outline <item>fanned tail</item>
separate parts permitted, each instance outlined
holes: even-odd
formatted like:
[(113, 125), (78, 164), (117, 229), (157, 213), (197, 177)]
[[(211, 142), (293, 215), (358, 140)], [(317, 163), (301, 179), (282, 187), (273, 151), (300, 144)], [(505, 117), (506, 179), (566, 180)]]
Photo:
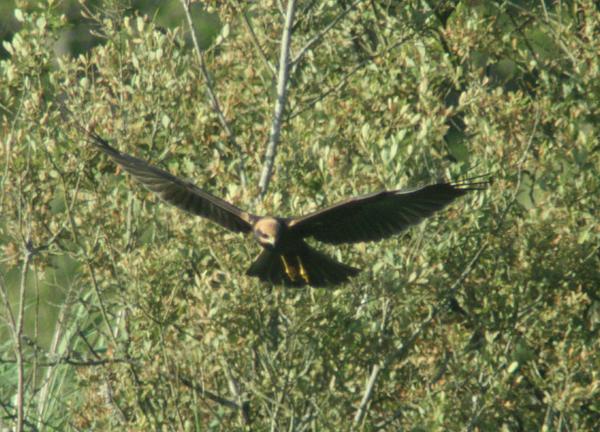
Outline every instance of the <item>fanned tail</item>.
[(263, 281), (278, 285), (299, 287), (309, 285), (316, 287), (331, 286), (339, 284), (358, 274), (360, 270), (342, 263), (310, 247), (305, 242), (296, 251), (282, 254), (267, 249), (263, 250), (247, 271), (247, 275), (257, 277)]

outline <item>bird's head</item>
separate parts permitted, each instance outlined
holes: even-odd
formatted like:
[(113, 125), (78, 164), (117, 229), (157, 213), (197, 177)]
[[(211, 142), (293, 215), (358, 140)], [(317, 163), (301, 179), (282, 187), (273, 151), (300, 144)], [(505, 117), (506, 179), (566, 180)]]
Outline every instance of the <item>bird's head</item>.
[(269, 217), (265, 217), (256, 222), (253, 228), (253, 233), (260, 245), (266, 248), (275, 248), (279, 240), (282, 228), (281, 222), (274, 218)]

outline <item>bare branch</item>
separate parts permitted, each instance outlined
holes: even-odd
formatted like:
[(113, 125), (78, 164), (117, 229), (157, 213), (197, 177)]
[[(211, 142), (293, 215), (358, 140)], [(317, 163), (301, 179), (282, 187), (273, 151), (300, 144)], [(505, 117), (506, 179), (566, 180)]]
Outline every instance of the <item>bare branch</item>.
[(214, 89), (214, 83), (207, 69), (203, 53), (198, 43), (193, 25), (193, 21), (190, 12), (187, 0), (180, 0), (187, 20), (191, 36), (201, 71), (205, 81), (207, 94), (212, 108), (216, 114), (222, 127), (226, 132), (230, 145), (234, 147), (238, 152), (240, 160), (238, 172), (243, 189), (246, 187), (246, 182), (245, 167), (242, 149), (237, 142), (237, 139), (226, 118), (222, 110)]
[[(86, 359), (82, 360), (74, 359), (70, 356), (65, 356), (56, 360), (48, 361), (36, 362), (39, 367), (51, 367), (61, 365), (68, 365), (80, 368), (100, 366), (123, 363), (131, 363), (131, 360), (123, 358), (101, 358), (93, 360)], [(2, 358), (0, 358), (0, 364), (10, 364), (17, 363), (17, 360)], [(26, 360), (23, 364), (33, 364), (35, 361)]]
[(373, 367), (371, 375), (367, 383), (363, 397), (354, 418), (354, 428), (361, 423), (365, 415), (367, 410), (367, 406), (371, 399), (373, 392), (374, 387), (379, 373), (381, 369), (379, 365), (375, 364)]
[(17, 361), (18, 378), (17, 401), (17, 423), (16, 431), (23, 431), (24, 421), (24, 394), (25, 392), (24, 359), (22, 343), (24, 322), (25, 304), (25, 295), (27, 275), (33, 254), (34, 250), (31, 240), (28, 240), (25, 246), (24, 261), (21, 274), (21, 278), (19, 294), (19, 306), (16, 323), (15, 340), (15, 353)]
[(321, 41), (325, 34), (329, 32), (340, 21), (363, 0), (355, 0), (352, 4), (345, 9), (339, 14), (324, 28), (306, 43), (300, 50), (291, 62), (292, 66), (292, 70), (291, 74), (294, 74), (301, 60), (305, 54), (317, 44)]
[(261, 199), (266, 193), (271, 178), (278, 143), (279, 144), (284, 111), (287, 97), (287, 87), (289, 75), (290, 62), (289, 64), (291, 36), (295, 10), (296, 0), (288, 0), (287, 8), (284, 27), (282, 34), (277, 87), (277, 97), (272, 125), (268, 144), (265, 156), (265, 160), (259, 184), (260, 194)]
[(96, 277), (96, 271), (92, 264), (90, 259), (84, 251), (86, 260), (86, 264), (92, 284), (93, 289), (97, 299), (99, 308), (105, 325), (108, 331), (110, 337), (116, 347), (118, 345), (115, 333), (111, 324), (111, 320), (109, 319), (108, 312), (105, 302)]

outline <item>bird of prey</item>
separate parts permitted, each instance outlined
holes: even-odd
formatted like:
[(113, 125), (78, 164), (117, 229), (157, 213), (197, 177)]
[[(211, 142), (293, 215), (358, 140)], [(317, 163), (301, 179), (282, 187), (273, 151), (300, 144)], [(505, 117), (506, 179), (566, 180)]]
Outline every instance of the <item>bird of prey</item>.
[(147, 188), (168, 203), (193, 214), (204, 217), (234, 232), (251, 233), (263, 249), (260, 254), (247, 270), (247, 275), (257, 277), (262, 281), (280, 285), (299, 287), (309, 285), (316, 287), (331, 286), (342, 283), (359, 273), (358, 269), (342, 263), (308, 245), (304, 239), (311, 238), (324, 243), (335, 244), (377, 241), (398, 233), (430, 216), (459, 197), (471, 191), (485, 189), (489, 182), (483, 176), (458, 182), (442, 182), (412, 189), (382, 191), (348, 199), (303, 216), (291, 217), (257, 216), (241, 209), (201, 189), (192, 183), (177, 177), (142, 160), (119, 151), (94, 132), (82, 128), (92, 144), (106, 154)]

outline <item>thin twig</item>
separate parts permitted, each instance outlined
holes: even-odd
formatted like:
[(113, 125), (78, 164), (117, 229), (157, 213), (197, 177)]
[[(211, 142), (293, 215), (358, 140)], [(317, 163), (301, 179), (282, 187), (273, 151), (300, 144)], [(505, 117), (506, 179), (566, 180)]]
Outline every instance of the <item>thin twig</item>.
[[(118, 344), (116, 336), (113, 327), (109, 318), (108, 310), (105, 304), (105, 302), (100, 288), (96, 276), (96, 271), (93, 265), (90, 257), (85, 256), (85, 260), (86, 264), (92, 284), (93, 290), (96, 296), (98, 303), (99, 308), (105, 325), (108, 331), (110, 337), (116, 347)], [(86, 256), (87, 254), (84, 252)]]
[(303, 46), (291, 62), (292, 68), (291, 74), (294, 74), (298, 66), (300, 61), (306, 53), (322, 40), (325, 34), (329, 32), (340, 21), (363, 0), (355, 0), (352, 4), (345, 9), (339, 14), (326, 26)]
[[(89, 359), (83, 360), (76, 360), (69, 356), (65, 356), (53, 361), (47, 361), (37, 362), (37, 365), (41, 367), (52, 367), (62, 365), (67, 365), (80, 368), (93, 367), (124, 363), (131, 363), (131, 360), (123, 358), (100, 358), (93, 360)], [(0, 358), (0, 364), (12, 364), (19, 362), (15, 359)], [(25, 360), (23, 364), (34, 364), (35, 360)]]
[(226, 118), (222, 110), (214, 89), (214, 83), (207, 69), (203, 52), (200, 48), (199, 44), (197, 40), (193, 25), (193, 21), (190, 12), (187, 0), (180, 0), (187, 19), (192, 40), (200, 68), (201, 73), (204, 78), (206, 86), (206, 90), (212, 109), (216, 114), (222, 127), (227, 135), (230, 145), (234, 147), (238, 152), (240, 162), (238, 171), (242, 187), (246, 188), (246, 182), (245, 167), (242, 149), (237, 142), (237, 139)]
[(205, 389), (205, 388), (197, 385), (191, 380), (185, 377), (179, 376), (177, 378), (181, 383), (195, 391), (202, 397), (203, 397), (219, 404), (235, 410), (241, 410), (244, 408), (237, 403), (231, 400), (222, 397)]
[[(517, 183), (515, 186), (510, 200), (499, 217), (497, 225), (493, 232), (497, 234), (500, 232), (504, 225), (508, 213), (517, 200), (518, 195), (522, 182), (523, 166), (526, 161), (533, 143), (539, 124), (540, 118), (540, 110), (537, 108), (533, 128), (525, 149), (517, 162)], [(487, 407), (484, 401), (482, 406), (474, 412), (466, 428), (467, 431), (472, 431), (483, 412)], [(488, 389), (484, 389), (481, 396), (484, 397)], [(499, 373), (502, 368), (497, 368), (495, 374)]]
[(296, 0), (288, 0), (284, 26), (282, 34), (277, 87), (277, 97), (272, 125), (268, 144), (265, 156), (265, 160), (259, 184), (259, 191), (261, 199), (265, 195), (271, 178), (277, 147), (280, 141), (281, 130), (287, 97), (287, 88), (289, 76), (290, 62), (289, 64), (291, 36), (296, 4)]
[(272, 79), (275, 80), (276, 76), (276, 72), (275, 68), (269, 60), (266, 55), (258, 39), (250, 21), (247, 14), (244, 12), (241, 13), (244, 25), (248, 31), (251, 36), (252, 41), (260, 55), (263, 62), (271, 73)]
[(20, 99), (18, 109), (14, 112), (7, 108), (3, 108), (10, 114), (14, 114), (14, 116), (10, 129), (6, 138), (4, 141), (5, 149), (5, 166), (4, 173), (0, 181), (0, 213), (2, 213), (3, 206), (5, 194), (5, 190), (4, 185), (9, 177), (10, 157), (13, 153), (11, 149), (15, 134), (16, 124), (20, 116), (24, 101), (23, 95)]
[[(47, 159), (58, 173), (61, 180), (63, 197), (66, 204), (66, 216), (62, 223), (61, 227), (50, 239), (46, 244), (48, 247), (57, 240), (59, 235), (63, 232), (70, 223), (71, 228), (75, 225), (72, 216), (81, 184), (82, 175), (79, 173), (74, 187), (68, 189), (64, 174), (57, 165), (48, 150), (44, 148), (46, 152)], [(51, 357), (55, 356), (63, 339), (72, 305), (74, 301), (81, 293), (83, 286), (78, 289), (74, 288), (74, 284), (69, 284), (54, 327), (54, 331), (47, 356)], [(44, 412), (49, 401), (49, 396), (53, 381), (53, 376), (55, 369), (55, 365), (41, 365), (47, 368), (42, 378), (42, 385), (38, 393), (37, 413), (39, 419), (43, 418)], [(73, 189), (70, 200), (68, 193), (69, 189)], [(72, 233), (78, 244), (77, 237), (77, 232)], [(42, 425), (38, 419), (38, 426), (41, 427)]]
[(526, 161), (533, 143), (534, 138), (538, 128), (540, 119), (540, 109), (537, 107), (536, 115), (532, 131), (525, 148), (521, 156), (517, 162), (516, 171), (517, 169), (517, 181), (510, 200), (506, 206), (498, 219), (498, 223), (495, 232), (499, 232), (503, 226), (505, 220), (508, 213), (516, 201), (521, 187), (523, 172), (523, 166)]
[(19, 308), (17, 316), (15, 338), (15, 353), (17, 361), (18, 378), (17, 401), (17, 423), (16, 431), (23, 431), (24, 421), (24, 391), (25, 393), (24, 360), (22, 343), (24, 322), (25, 302), (25, 295), (27, 275), (34, 249), (30, 240), (28, 240), (25, 246), (24, 261), (22, 269), (19, 296)]
[[(20, 349), (20, 345), (17, 341), (19, 340), (17, 329), (17, 325), (8, 297), (8, 291), (1, 274), (0, 275), (0, 295), (2, 298), (6, 312), (7, 320), (9, 321), (8, 325), (13, 335), (13, 338), (15, 342), (15, 353), (17, 358), (16, 362), (20, 364), (19, 373), (19, 386), (20, 388), (22, 369), (23, 368), (22, 361), (22, 355), (19, 354)], [(17, 415), (14, 415), (18, 423), (21, 422), (21, 431), (22, 429), (23, 420), (22, 409), (22, 398), (17, 400)], [(12, 413), (7, 415), (7, 416), (13, 417)], [(2, 402), (1, 398), (0, 402)], [(12, 412), (11, 408), (10, 412)]]
[(451, 286), (446, 295), (436, 306), (431, 312), (429, 316), (422, 322), (417, 330), (415, 330), (407, 342), (400, 347), (397, 351), (392, 353), (384, 362), (384, 368), (386, 368), (394, 362), (403, 359), (414, 344), (418, 338), (434, 319), (438, 316), (440, 312), (446, 309), (449, 305), (449, 300), (453, 298), (461, 284), (471, 272), (475, 264), (488, 246), (488, 242), (484, 241), (471, 260), (463, 272)]
[[(0, 418), (0, 419), (5, 420), (16, 420), (16, 415), (13, 414), (13, 406), (9, 401), (5, 401), (0, 398), (0, 406), (4, 412)], [(25, 419), (23, 424), (28, 427), (28, 431), (36, 432), (39, 430), (33, 422), (29, 420)], [(47, 428), (43, 430), (48, 430), (52, 429), (54, 430), (58, 430), (56, 427), (49, 423), (43, 422), (42, 424)], [(2, 431), (9, 429), (4, 428), (5, 423), (0, 423), (0, 427), (3, 427)], [(42, 421), (38, 419), (40, 422)]]
[(221, 365), (227, 379), (228, 385), (231, 393), (235, 396), (237, 402), (236, 406), (240, 407), (240, 418), (243, 425), (249, 425), (250, 421), (248, 403), (243, 400), (242, 391), (240, 387), (239, 381), (234, 377), (232, 372), (229, 366), (224, 358), (220, 358)]
[(373, 392), (378, 375), (381, 369), (379, 365), (375, 364), (372, 370), (371, 375), (367, 383), (365, 391), (362, 399), (354, 418), (354, 428), (361, 423), (365, 415), (367, 410), (366, 408), (372, 397)]
[(4, 306), (6, 310), (6, 314), (8, 321), (8, 325), (13, 335), (15, 338), (16, 322), (14, 315), (12, 311), (8, 297), (8, 291), (1, 273), (0, 275), (0, 297), (2, 298)]
[[(88, 254), (85, 248), (81, 243), (77, 235), (78, 229), (77, 224), (71, 212), (72, 208), (67, 205), (67, 214), (71, 230), (74, 236), (74, 241), (81, 247), (90, 276), (95, 293), (97, 297), (98, 303), (104, 323), (107, 329), (111, 339), (116, 347), (117, 345), (117, 339), (114, 332), (109, 318), (107, 309), (104, 303), (103, 297), (97, 282), (95, 270), (92, 264), (92, 258), (88, 256)], [(58, 168), (52, 160), (52, 162), (56, 170)], [(58, 170), (59, 174), (62, 171)], [(66, 185), (63, 182), (63, 187)]]
[(461, 275), (457, 278), (448, 291), (445, 297), (436, 305), (427, 318), (423, 320), (419, 326), (399, 349), (393, 352), (385, 358), (381, 366), (377, 365), (374, 366), (369, 379), (362, 399), (354, 418), (353, 429), (357, 427), (366, 414), (368, 405), (373, 395), (373, 390), (379, 374), (382, 370), (386, 370), (394, 363), (406, 357), (409, 351), (414, 345), (419, 336), (425, 331), (437, 316), (442, 311), (448, 307), (448, 300), (453, 298), (461, 284), (471, 272), (475, 264), (488, 245), (486, 240), (480, 247), (471, 260)]
[(282, 0), (277, 0), (278, 9), (280, 13), (282, 16), (282, 17), (286, 16), (284, 14), (284, 7), (282, 2), (280, 1)]
[(409, 35), (399, 40), (385, 49), (385, 50), (380, 53), (368, 57), (360, 62), (344, 75), (335, 86), (332, 86), (319, 95), (308, 101), (303, 108), (293, 112), (287, 116), (286, 121), (289, 121), (305, 112), (330, 95), (338, 91), (346, 85), (349, 78), (357, 72), (372, 62), (372, 61), (395, 48), (408, 40), (408, 39), (414, 35)]

